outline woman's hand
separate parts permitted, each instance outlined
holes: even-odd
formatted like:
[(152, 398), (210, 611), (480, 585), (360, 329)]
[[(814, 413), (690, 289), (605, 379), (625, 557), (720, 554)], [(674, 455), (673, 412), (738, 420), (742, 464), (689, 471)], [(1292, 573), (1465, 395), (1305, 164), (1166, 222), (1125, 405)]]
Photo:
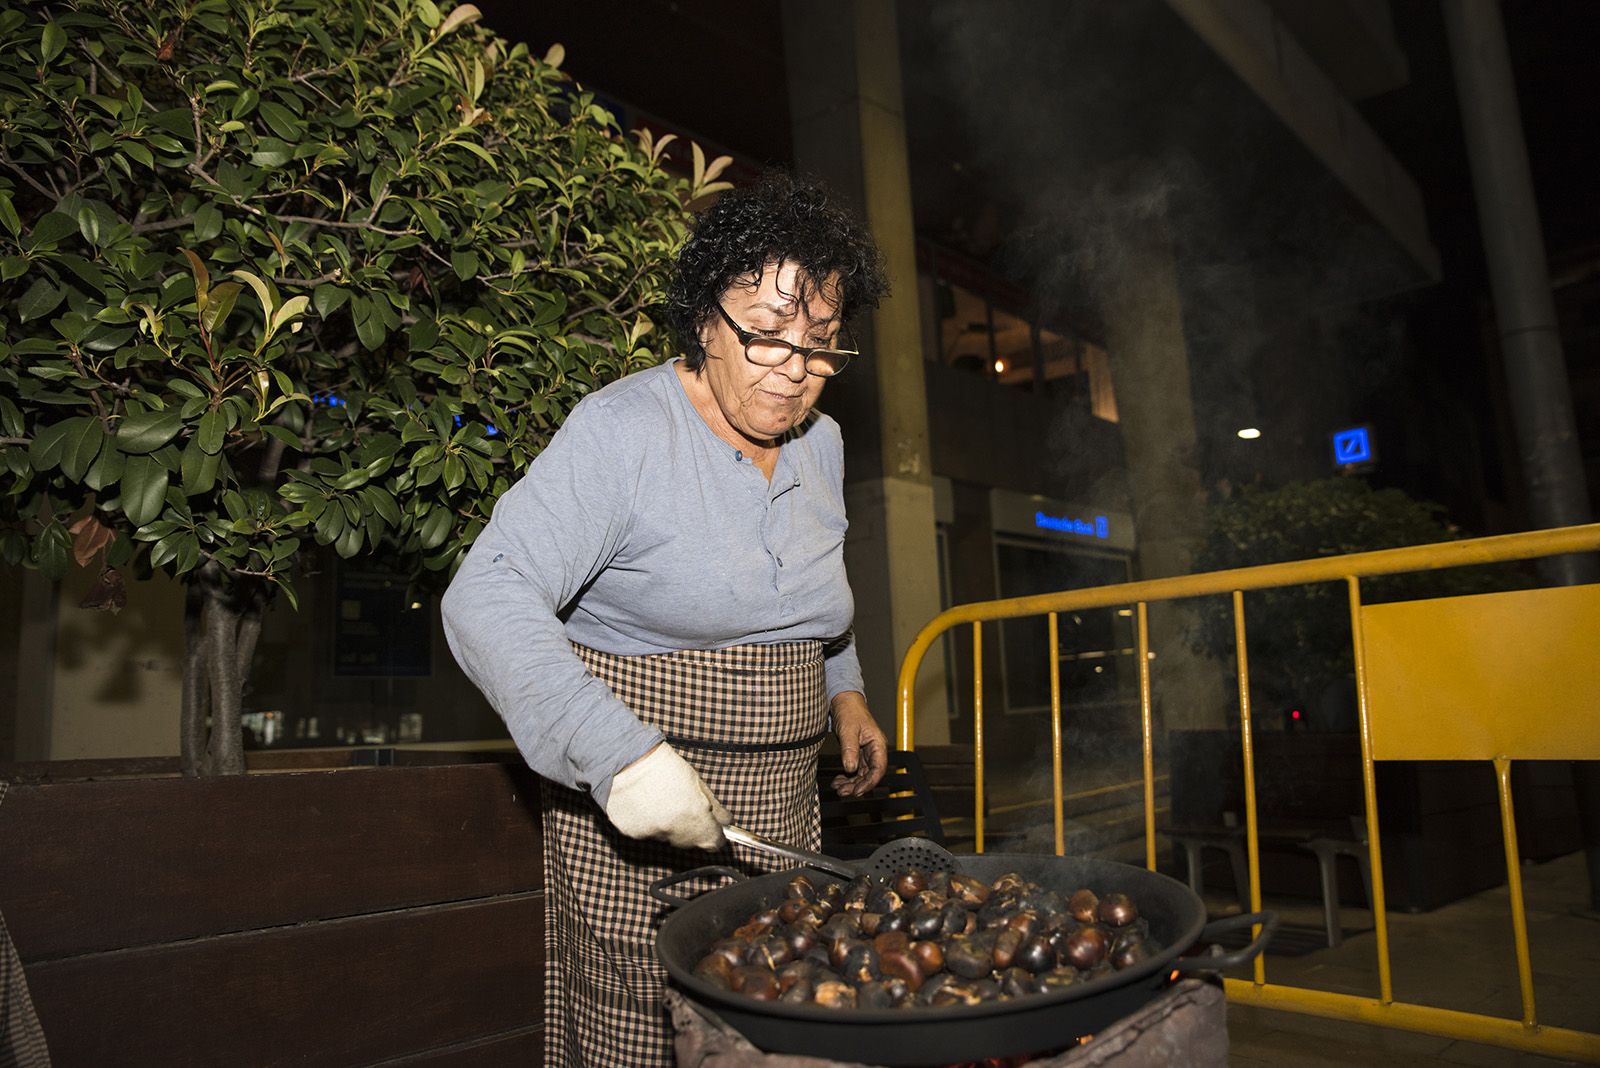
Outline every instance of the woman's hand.
[(732, 822), (729, 811), (715, 798), (695, 770), (664, 741), (614, 776), (604, 812), (621, 833), (634, 838), (663, 840), (676, 847), (715, 850), (725, 844), (722, 828)]
[(849, 691), (836, 695), (831, 706), (833, 728), (839, 742), (845, 774), (835, 777), (831, 785), (841, 797), (861, 796), (869, 792), (883, 777), (887, 769), (888, 740), (869, 709), (862, 693)]

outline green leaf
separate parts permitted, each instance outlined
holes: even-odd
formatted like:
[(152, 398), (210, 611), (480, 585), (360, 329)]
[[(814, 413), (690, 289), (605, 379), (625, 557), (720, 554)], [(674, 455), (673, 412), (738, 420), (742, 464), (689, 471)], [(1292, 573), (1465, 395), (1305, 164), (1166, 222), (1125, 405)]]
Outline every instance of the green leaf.
[(11, 191), (0, 190), (0, 221), (13, 236), (20, 236), (21, 230), (21, 223), (14, 206)]
[(179, 249), (189, 262), (195, 286), (197, 304), (201, 312), (205, 310), (210, 282), (209, 273), (205, 265), (198, 255), (187, 248)]
[(366, 488), (363, 492), (364, 499), (370, 501), (375, 512), (392, 525), (398, 526), (401, 520), (401, 512), (395, 499), (384, 487), (374, 485)]
[(25, 322), (43, 317), (53, 311), (65, 295), (63, 290), (59, 288), (47, 278), (38, 278), (16, 304), (15, 309), (19, 322)]
[(298, 450), (303, 446), (299, 435), (287, 427), (274, 424), (266, 424), (259, 429), (281, 441), (287, 446)]
[(237, 297), (244, 287), (236, 282), (221, 282), (211, 289), (207, 306), (201, 317), (202, 328), (209, 334), (214, 334), (219, 330), (234, 307)]
[(226, 418), (219, 408), (207, 412), (200, 418), (195, 439), (201, 450), (208, 454), (216, 454), (221, 450), (226, 432)]
[(74, 419), (68, 419), (43, 428), (35, 433), (29, 445), (28, 454), (30, 461), (36, 470), (47, 471), (57, 466), (60, 462), (66, 446), (66, 438), (73, 427)]
[(304, 127), (289, 109), (279, 104), (263, 101), (259, 106), (258, 111), (269, 127), (286, 142), (298, 142), (304, 134)]
[(44, 530), (35, 544), (34, 556), (35, 562), (44, 576), (52, 580), (59, 580), (65, 576), (70, 558), (71, 536), (61, 523), (52, 521)]
[(294, 158), (295, 146), (278, 138), (264, 137), (257, 142), (257, 146), (250, 156), (250, 162), (253, 166), (271, 169), (281, 167)]
[(66, 34), (55, 21), (50, 21), (45, 24), (41, 38), (40, 54), (42, 64), (47, 65), (65, 49), (67, 42)]
[(215, 204), (207, 203), (196, 209), (193, 215), (193, 237), (197, 243), (211, 240), (221, 233), (224, 219), (221, 211)]
[(350, 290), (342, 289), (330, 282), (325, 282), (311, 292), (311, 306), (317, 309), (317, 314), (325, 319), (344, 306), (344, 302), (350, 299)]
[(99, 243), (100, 231), (100, 219), (98, 214), (91, 205), (85, 205), (77, 212), (77, 219), (78, 227), (85, 240), (89, 245), (97, 247)]
[(122, 142), (119, 147), (120, 151), (149, 169), (154, 170), (156, 165), (152, 152), (144, 145), (132, 140)]
[(252, 288), (260, 301), (263, 311), (263, 322), (270, 322), (276, 307), (276, 295), (264, 280), (250, 271), (240, 269), (232, 272), (232, 277), (242, 280)]
[(35, 248), (58, 243), (61, 239), (78, 231), (78, 225), (75, 219), (60, 211), (51, 211), (42, 216), (35, 224), (29, 235), (30, 241)]
[(442, 37), (462, 25), (478, 21), (482, 17), (480, 11), (475, 5), (468, 3), (456, 6), (438, 28), (437, 35)]
[(447, 508), (435, 507), (430, 509), (420, 528), (420, 546), (424, 551), (433, 549), (441, 545), (449, 533), (451, 514)]
[(353, 557), (360, 551), (363, 539), (363, 527), (352, 525), (346, 528), (335, 544), (335, 550), (341, 558), (348, 559)]
[(148, 456), (134, 456), (129, 459), (124, 469), (121, 481), (121, 498), (123, 511), (132, 526), (141, 527), (159, 517), (164, 503), (170, 473), (158, 460)]
[(125, 417), (118, 428), (116, 439), (117, 447), (128, 454), (149, 454), (169, 443), (183, 425), (180, 413), (175, 408), (143, 413)]
[(100, 422), (96, 417), (87, 416), (68, 420), (72, 427), (65, 436), (61, 458), (62, 472), (73, 481), (81, 481), (101, 449), (105, 434)]
[(185, 495), (190, 497), (209, 492), (215, 486), (222, 457), (218, 451), (208, 452), (203, 448), (199, 436), (191, 439), (183, 451), (180, 472), (182, 480), (182, 489)]
[(479, 267), (478, 255), (471, 251), (452, 251), (451, 256), (451, 264), (458, 277), (464, 281), (470, 280), (477, 275)]
[(116, 484), (120, 478), (126, 464), (127, 456), (118, 449), (107, 447), (100, 450), (98, 456), (85, 474), (83, 480), (84, 484), (93, 490), (100, 491)]
[(275, 332), (281, 329), (304, 312), (310, 303), (310, 297), (303, 295), (298, 295), (285, 302), (272, 317), (271, 324), (271, 331)]
[(363, 346), (369, 350), (376, 350), (383, 342), (386, 332), (381, 318), (374, 310), (371, 301), (364, 299), (353, 299), (351, 303), (357, 335)]

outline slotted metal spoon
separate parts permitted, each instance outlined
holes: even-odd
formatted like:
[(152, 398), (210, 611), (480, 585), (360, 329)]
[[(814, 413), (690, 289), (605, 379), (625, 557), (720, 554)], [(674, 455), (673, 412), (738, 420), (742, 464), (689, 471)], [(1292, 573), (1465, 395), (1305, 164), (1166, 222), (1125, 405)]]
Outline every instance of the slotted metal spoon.
[(789, 860), (795, 863), (849, 878), (862, 874), (888, 876), (899, 870), (913, 867), (932, 872), (954, 872), (959, 870), (958, 858), (936, 842), (924, 837), (908, 836), (893, 840), (878, 847), (870, 856), (858, 861), (848, 861), (774, 841), (737, 826), (727, 826), (724, 833), (729, 842)]

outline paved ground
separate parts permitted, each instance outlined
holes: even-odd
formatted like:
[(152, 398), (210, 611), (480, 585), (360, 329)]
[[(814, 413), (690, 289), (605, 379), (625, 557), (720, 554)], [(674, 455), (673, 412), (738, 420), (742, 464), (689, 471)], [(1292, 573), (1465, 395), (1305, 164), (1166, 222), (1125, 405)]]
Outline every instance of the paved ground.
[[(1389, 938), (1395, 999), (1516, 1019), (1522, 1017), (1507, 891), (1503, 886), (1423, 915), (1389, 914)], [(1233, 1066), (1379, 1066), (1402, 1065), (1532, 1066), (1572, 1063), (1467, 1042), (1235, 1005), (1228, 1010)], [(1584, 911), (1588, 886), (1580, 853), (1523, 868), (1538, 1021), (1544, 1024), (1600, 1033), (1600, 916)], [(1267, 955), (1267, 981), (1376, 997), (1378, 992), (1376, 947), (1370, 911), (1344, 909), (1345, 943), (1334, 949), (1323, 948), (1297, 956)], [(1320, 905), (1281, 909), (1290, 939), (1306, 943), (1321, 924)], [(1215, 915), (1236, 910), (1223, 897), (1207, 900)]]

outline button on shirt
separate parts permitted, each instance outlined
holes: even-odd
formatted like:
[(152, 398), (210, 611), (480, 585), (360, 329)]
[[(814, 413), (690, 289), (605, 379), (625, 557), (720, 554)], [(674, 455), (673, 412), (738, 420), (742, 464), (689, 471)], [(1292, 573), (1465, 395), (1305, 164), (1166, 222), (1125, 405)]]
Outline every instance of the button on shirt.
[(850, 629), (854, 605), (844, 570), (843, 449), (837, 423), (818, 412), (783, 442), (770, 483), (747, 455), (719, 439), (699, 416), (670, 362), (615, 382), (580, 402), (522, 479), (503, 495), (442, 601), (447, 638), (459, 663), (499, 712), (531, 768), (555, 781), (591, 791), (603, 805), (612, 776), (661, 740), (582, 666), (568, 640), (621, 656), (811, 639), (825, 642), (828, 697), (863, 687)]

